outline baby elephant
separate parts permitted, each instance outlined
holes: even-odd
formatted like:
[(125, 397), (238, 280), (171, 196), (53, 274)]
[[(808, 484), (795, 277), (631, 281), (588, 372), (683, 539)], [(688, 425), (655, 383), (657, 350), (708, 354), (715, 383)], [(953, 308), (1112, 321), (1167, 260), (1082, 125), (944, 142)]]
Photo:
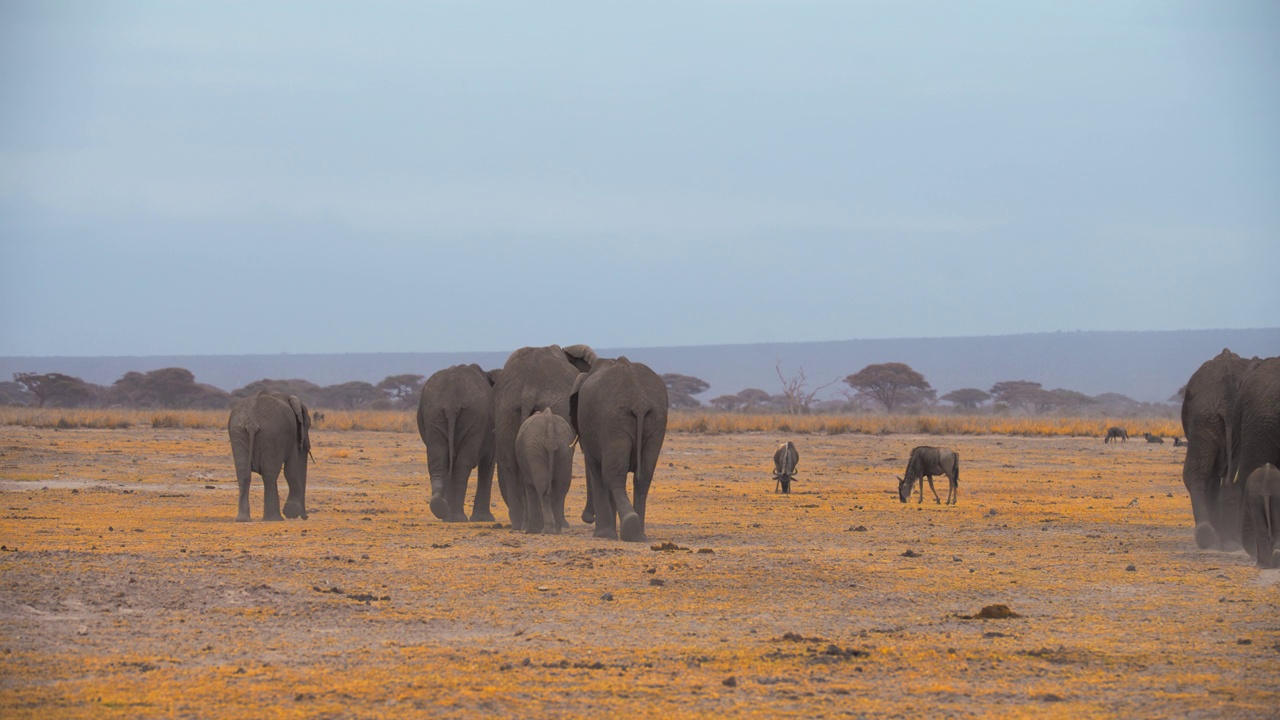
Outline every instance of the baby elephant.
[(529, 533), (557, 534), (568, 526), (564, 513), (564, 506), (571, 480), (575, 434), (567, 421), (547, 408), (530, 416), (521, 425), (516, 436), (515, 455), (524, 487), (516, 490), (525, 494), (525, 514), (524, 529)]
[(1252, 535), (1256, 543), (1256, 562), (1259, 567), (1268, 568), (1280, 566), (1280, 553), (1275, 552), (1276, 541), (1280, 535), (1280, 469), (1271, 463), (1267, 463), (1252, 472), (1246, 480), (1245, 489), (1245, 501), (1246, 525), (1252, 526)]
[(775, 493), (780, 489), (783, 494), (790, 494), (790, 485), (794, 478), (799, 457), (798, 451), (792, 442), (788, 441), (779, 446), (775, 452), (774, 457), (775, 468), (774, 473), (775, 483)]

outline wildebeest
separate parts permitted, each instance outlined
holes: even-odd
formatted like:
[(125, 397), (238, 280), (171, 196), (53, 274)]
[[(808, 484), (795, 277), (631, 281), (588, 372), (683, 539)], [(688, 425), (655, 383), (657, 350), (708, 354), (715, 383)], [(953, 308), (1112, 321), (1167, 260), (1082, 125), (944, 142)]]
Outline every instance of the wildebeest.
[(1175, 447), (1185, 447), (1189, 444), (1186, 439), (1182, 437), (1176, 437), (1173, 443)]
[(1157, 444), (1163, 444), (1164, 442), (1163, 438), (1159, 436), (1152, 434), (1148, 432), (1144, 432), (1144, 436), (1147, 442)]
[(799, 457), (798, 451), (792, 442), (788, 441), (779, 446), (775, 452), (774, 457), (775, 470), (774, 477), (776, 481), (775, 492), (780, 489), (783, 494), (789, 494), (791, 481), (793, 481)]
[(322, 411), (316, 411), (312, 413), (312, 419), (313, 423), (316, 422), (325, 420), (325, 413)]
[(955, 451), (945, 448), (926, 446), (919, 446), (912, 450), (904, 477), (899, 478), (899, 500), (905, 504), (916, 482), (920, 482), (920, 498), (918, 502), (923, 503), (923, 478), (927, 480), (938, 504), (942, 504), (934, 486), (933, 479), (934, 475), (946, 475), (949, 480), (949, 491), (947, 504), (956, 504), (958, 496), (959, 458)]
[(1280, 556), (1275, 553), (1276, 540), (1280, 538), (1280, 469), (1270, 463), (1266, 463), (1249, 474), (1245, 484), (1244, 526), (1251, 531), (1251, 536), (1255, 543), (1255, 554), (1257, 566), (1265, 568), (1276, 567), (1280, 562)]
[(1104, 444), (1114, 440), (1127, 442), (1128, 436), (1126, 429), (1116, 426), (1108, 428), (1104, 441)]

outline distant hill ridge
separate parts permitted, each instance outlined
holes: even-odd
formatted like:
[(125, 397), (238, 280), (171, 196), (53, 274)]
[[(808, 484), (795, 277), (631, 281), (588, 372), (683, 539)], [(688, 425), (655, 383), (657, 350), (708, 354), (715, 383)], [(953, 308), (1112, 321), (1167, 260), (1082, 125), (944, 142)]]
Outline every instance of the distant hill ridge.
[[(711, 384), (711, 389), (698, 397), (703, 401), (754, 386), (775, 394), (782, 389), (774, 367), (779, 362), (788, 377), (803, 368), (811, 388), (836, 380), (840, 381), (819, 397), (832, 397), (844, 386), (842, 379), (871, 363), (904, 362), (923, 374), (940, 395), (964, 387), (987, 389), (1001, 380), (1027, 380), (1041, 383), (1047, 389), (1064, 388), (1094, 395), (1113, 391), (1143, 402), (1164, 402), (1180, 388), (1199, 365), (1226, 347), (1244, 356), (1280, 356), (1280, 328), (1167, 331), (1082, 331), (975, 337), (889, 339), (640, 348), (595, 348), (604, 357), (623, 355), (651, 366), (659, 373), (673, 372), (700, 377)], [(501, 367), (510, 352), (480, 352), (70, 357), (0, 357), (0, 379), (9, 380), (14, 372), (62, 372), (98, 384), (110, 384), (127, 372), (178, 366), (192, 370), (198, 381), (230, 390), (264, 378), (301, 378), (324, 386), (358, 379), (374, 383), (390, 375), (408, 373), (427, 375), (454, 364), (475, 362), (486, 368)], [(549, 338), (563, 345), (592, 341), (588, 338)]]

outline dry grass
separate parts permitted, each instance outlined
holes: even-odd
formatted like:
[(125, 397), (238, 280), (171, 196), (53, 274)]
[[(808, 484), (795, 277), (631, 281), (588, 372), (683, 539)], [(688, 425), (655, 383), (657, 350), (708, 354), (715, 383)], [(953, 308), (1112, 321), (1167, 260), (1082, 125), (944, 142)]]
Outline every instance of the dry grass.
[[(919, 435), (814, 434), (801, 438), (800, 474), (792, 496), (773, 494), (771, 435), (674, 433), (668, 437), (650, 499), (646, 545), (595, 539), (575, 517), (583, 501), (581, 461), (575, 463), (570, 531), (561, 536), (527, 536), (476, 523), (446, 524), (430, 516), (421, 442), (400, 432), (318, 433), (308, 489), (309, 521), (234, 523), (236, 488), (223, 429), (153, 429), (140, 421), (128, 430), (61, 430), (0, 426), (0, 717), (586, 717), (1270, 717), (1280, 696), (1279, 571), (1258, 572), (1244, 555), (1195, 550), (1189, 504), (1179, 476), (1183, 449), (1140, 442), (1117, 446), (1092, 438), (959, 435), (941, 438), (966, 459), (958, 506), (897, 502), (894, 479)], [(963, 620), (999, 603), (1019, 618)], [(252, 512), (261, 517), (262, 485), (254, 478)], [(688, 551), (656, 552), (649, 546), (668, 541)], [(495, 516), (508, 519), (495, 492)]]
[(1168, 438), (1181, 435), (1180, 421), (1161, 418), (1133, 419), (1114, 419), (972, 415), (785, 415), (673, 412), (668, 420), (671, 431), (705, 434), (728, 434), (750, 432), (779, 432), (803, 434), (836, 435), (849, 433), (868, 435), (1003, 435), (1027, 437), (1104, 437), (1109, 426), (1118, 425), (1129, 427), (1131, 435), (1139, 435), (1143, 431)]
[[(669, 431), (712, 435), (757, 432), (777, 432), (816, 435), (860, 434), (865, 435), (1001, 435), (1031, 437), (1104, 437), (1108, 426), (1119, 425), (1128, 428), (1132, 438), (1142, 442), (1142, 431), (1165, 437), (1181, 436), (1180, 420), (1167, 418), (1115, 419), (973, 415), (825, 415), (745, 414), (677, 411), (670, 414)], [(44, 428), (81, 428), (118, 429), (141, 425), (159, 428), (225, 428), (227, 410), (46, 409), (22, 408), (0, 408), (0, 424)], [(332, 431), (367, 431), (417, 434), (414, 412), (406, 410), (366, 411), (323, 410), (325, 419), (315, 422), (316, 429)]]

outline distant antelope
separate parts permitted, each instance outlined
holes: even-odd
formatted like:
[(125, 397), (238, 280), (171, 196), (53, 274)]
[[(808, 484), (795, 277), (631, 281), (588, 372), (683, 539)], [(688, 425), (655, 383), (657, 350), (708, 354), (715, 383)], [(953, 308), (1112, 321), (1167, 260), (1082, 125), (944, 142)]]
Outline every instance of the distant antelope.
[(942, 504), (934, 486), (933, 479), (934, 475), (946, 475), (949, 480), (949, 491), (947, 504), (956, 504), (958, 497), (959, 457), (955, 451), (944, 448), (925, 446), (919, 446), (912, 450), (904, 477), (899, 478), (899, 493), (900, 501), (905, 503), (909, 497), (915, 484), (920, 482), (920, 496), (919, 503), (923, 503), (923, 483), (927, 480), (938, 504)]
[(799, 457), (799, 453), (792, 442), (788, 441), (779, 446), (775, 452), (774, 457), (775, 468), (774, 477), (776, 481), (775, 492), (780, 489), (783, 494), (790, 494), (790, 485), (794, 477)]
[(1124, 428), (1117, 426), (1113, 426), (1108, 429), (1104, 440), (1104, 444), (1114, 440), (1127, 442), (1128, 434)]
[(1144, 432), (1144, 437), (1148, 443), (1159, 444), (1163, 444), (1164, 440), (1160, 436), (1154, 435), (1148, 432)]

